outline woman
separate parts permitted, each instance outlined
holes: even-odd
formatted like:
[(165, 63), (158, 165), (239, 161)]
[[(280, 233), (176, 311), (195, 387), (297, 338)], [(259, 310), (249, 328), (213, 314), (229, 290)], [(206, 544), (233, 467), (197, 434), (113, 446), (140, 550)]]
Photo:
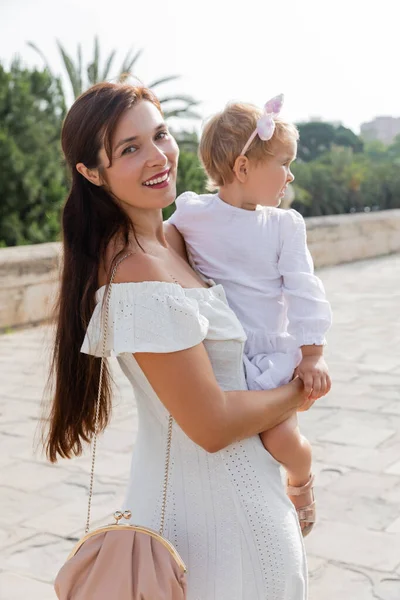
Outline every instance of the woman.
[[(314, 401), (306, 399), (299, 379), (273, 391), (246, 391), (242, 360), (245, 332), (227, 304), (223, 288), (201, 280), (188, 264), (183, 242), (173, 227), (163, 229), (162, 209), (174, 202), (178, 149), (164, 122), (158, 101), (149, 89), (117, 84), (98, 84), (79, 97), (67, 115), (62, 132), (62, 147), (72, 172), (72, 185), (63, 213), (64, 259), (53, 367), (56, 385), (47, 444), (49, 460), (77, 455), (93, 434), (100, 362), (97, 358), (102, 354), (102, 310), (105, 291), (114, 265), (121, 259), (111, 291), (106, 353), (115, 353), (123, 371), (133, 385), (140, 423), (125, 506), (132, 511), (132, 521), (158, 530), (162, 500), (165, 451), (169, 412), (174, 419), (165, 527), (165, 536), (175, 545), (188, 567), (188, 599), (193, 600), (305, 600), (307, 596), (306, 562), (301, 534), (293, 505), (284, 495), (278, 463), (265, 451), (258, 434), (290, 417), (297, 409), (306, 410)], [(111, 405), (109, 379), (107, 374), (100, 412), (101, 428), (107, 424)]]

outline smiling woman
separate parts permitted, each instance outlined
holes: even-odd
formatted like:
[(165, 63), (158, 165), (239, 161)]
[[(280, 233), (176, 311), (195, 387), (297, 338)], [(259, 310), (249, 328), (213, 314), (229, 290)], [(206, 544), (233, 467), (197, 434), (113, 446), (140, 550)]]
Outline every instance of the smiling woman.
[[(186, 596), (182, 559), (188, 568), (187, 600), (264, 600), (306, 600), (307, 589), (304, 550), (295, 511), (283, 490), (278, 463), (264, 449), (258, 435), (312, 404), (298, 379), (271, 391), (247, 391), (243, 365), (244, 330), (230, 308), (222, 286), (204, 280), (190, 267), (182, 239), (173, 227), (163, 224), (161, 211), (175, 200), (178, 148), (165, 125), (157, 99), (149, 89), (118, 84), (99, 84), (78, 98), (67, 115), (62, 132), (62, 146), (72, 173), (72, 186), (63, 213), (63, 243), (64, 255), (53, 362), (54, 389), (46, 448), (50, 461), (81, 454), (83, 444), (92, 440), (95, 451), (97, 433), (106, 427), (111, 410), (110, 380), (105, 358), (114, 354), (132, 386), (140, 420), (124, 508), (115, 516), (143, 526), (139, 528), (115, 525), (85, 536), (56, 578), (56, 589), (60, 600), (99, 600), (104, 597), (124, 600), (177, 600)], [(143, 556), (143, 537), (151, 555)], [(90, 501), (86, 531), (90, 525)]]

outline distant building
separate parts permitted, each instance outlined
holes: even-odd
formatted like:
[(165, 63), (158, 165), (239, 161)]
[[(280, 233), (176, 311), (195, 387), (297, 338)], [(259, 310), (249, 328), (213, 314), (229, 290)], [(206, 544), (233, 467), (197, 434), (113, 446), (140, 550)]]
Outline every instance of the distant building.
[(367, 141), (371, 141), (378, 140), (386, 144), (392, 143), (395, 137), (400, 134), (400, 118), (396, 118), (389, 116), (380, 116), (369, 122), (361, 124), (360, 130), (361, 132), (361, 136)]

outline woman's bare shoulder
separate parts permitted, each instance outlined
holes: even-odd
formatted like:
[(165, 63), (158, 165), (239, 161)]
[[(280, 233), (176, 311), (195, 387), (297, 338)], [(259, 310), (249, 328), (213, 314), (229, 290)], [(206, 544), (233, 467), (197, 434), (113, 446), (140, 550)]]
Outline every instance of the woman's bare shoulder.
[(151, 281), (170, 282), (171, 278), (165, 271), (157, 258), (145, 252), (138, 248), (124, 250), (113, 248), (108, 250), (106, 254), (107, 266), (107, 271), (103, 268), (100, 269), (99, 280), (99, 286), (107, 284), (110, 279), (110, 266), (121, 260), (116, 271), (114, 279), (114, 283), (138, 283)]
[(134, 251), (119, 264), (114, 281), (117, 283), (125, 283), (132, 282), (137, 283), (153, 281), (170, 282), (171, 279), (168, 273), (166, 273), (159, 260), (153, 256), (152, 256), (141, 251)]

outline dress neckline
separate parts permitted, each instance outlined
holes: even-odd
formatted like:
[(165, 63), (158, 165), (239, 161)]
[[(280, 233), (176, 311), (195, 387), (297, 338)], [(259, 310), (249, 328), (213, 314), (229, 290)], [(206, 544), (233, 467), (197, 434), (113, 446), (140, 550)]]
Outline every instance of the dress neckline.
[[(116, 288), (121, 288), (122, 286), (133, 287), (137, 287), (139, 290), (146, 291), (144, 290), (153, 291), (161, 286), (167, 293), (183, 295), (198, 294), (205, 294), (213, 293), (217, 291), (223, 290), (222, 284), (217, 284), (213, 281), (209, 280), (211, 285), (207, 287), (198, 287), (186, 288), (177, 283), (172, 282), (156, 281), (130, 282), (119, 282), (111, 284)], [(96, 291), (96, 299), (99, 299), (104, 293), (106, 285), (102, 285)]]

